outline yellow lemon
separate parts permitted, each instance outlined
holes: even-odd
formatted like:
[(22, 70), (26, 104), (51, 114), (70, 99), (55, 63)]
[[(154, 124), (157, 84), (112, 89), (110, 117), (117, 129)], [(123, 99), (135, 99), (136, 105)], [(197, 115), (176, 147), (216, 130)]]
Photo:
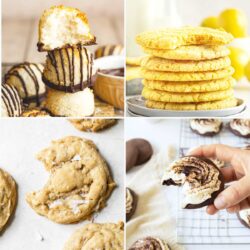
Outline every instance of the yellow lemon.
[(243, 50), (239, 48), (233, 47), (229, 47), (230, 51), (230, 55), (231, 63), (235, 70), (235, 72), (233, 76), (236, 80), (238, 80), (245, 76), (245, 68), (249, 60), (249, 57), (247, 53)]
[(214, 29), (219, 28), (218, 23), (218, 18), (214, 16), (211, 16), (206, 18), (202, 21), (201, 26), (203, 27), (216, 28)]
[(244, 37), (248, 36), (247, 35), (247, 26), (248, 24), (246, 15), (243, 11), (236, 9), (227, 9), (220, 14), (218, 20), (218, 25), (223, 28), (228, 32), (232, 34), (235, 38)]
[(250, 81), (250, 61), (249, 61), (245, 68), (245, 74), (249, 81)]

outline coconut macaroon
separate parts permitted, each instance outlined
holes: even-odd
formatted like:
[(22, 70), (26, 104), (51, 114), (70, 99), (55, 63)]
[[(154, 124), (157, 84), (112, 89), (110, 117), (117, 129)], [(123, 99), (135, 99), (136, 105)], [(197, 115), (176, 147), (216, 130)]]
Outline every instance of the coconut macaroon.
[(72, 93), (78, 91), (82, 90), (87, 87), (91, 86), (91, 78), (94, 73), (93, 66), (93, 56), (86, 48), (81, 45), (77, 45), (76, 47), (71, 47), (60, 49), (58, 49), (48, 52), (47, 59), (45, 64), (45, 68), (43, 74), (43, 80), (46, 85), (51, 88), (58, 90)]
[(88, 45), (95, 44), (96, 38), (90, 33), (90, 29), (88, 21), (86, 14), (75, 8), (67, 7), (61, 5), (52, 7), (44, 12), (40, 20), (39, 25), (39, 34), (38, 51), (49, 51), (58, 48), (63, 48), (79, 44)]
[(50, 88), (48, 90), (47, 97), (45, 105), (45, 109), (49, 111), (53, 116), (74, 117), (81, 117), (92, 116), (94, 113), (95, 109), (94, 96), (93, 92), (89, 88), (85, 88), (83, 91), (79, 91), (75, 93), (66, 93), (62, 91), (58, 91)]
[(22, 113), (23, 110), (22, 101), (17, 90), (14, 86), (6, 85), (8, 84), (2, 84), (1, 89), (1, 117), (19, 117)]
[(42, 74), (43, 68), (44, 68), (42, 64), (38, 64), (34, 63), (24, 62), (25, 63), (18, 64), (13, 67), (9, 70), (5, 76), (5, 83), (9, 85), (14, 86), (17, 90), (20, 96), (23, 100), (24, 105), (27, 106), (33, 106), (31, 107), (39, 106), (45, 97), (46, 89), (44, 84), (42, 80)]

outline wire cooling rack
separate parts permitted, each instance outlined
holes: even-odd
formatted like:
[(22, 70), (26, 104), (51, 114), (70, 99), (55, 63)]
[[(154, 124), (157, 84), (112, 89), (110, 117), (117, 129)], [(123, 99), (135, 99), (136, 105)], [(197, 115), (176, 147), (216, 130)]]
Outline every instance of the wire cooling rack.
[[(211, 216), (205, 212), (205, 208), (199, 209), (183, 209), (179, 208), (177, 214), (177, 237), (178, 243), (188, 245), (202, 244), (203, 245), (210, 244), (208, 245), (215, 244), (220, 245), (227, 244), (250, 245), (250, 230), (242, 225), (235, 214), (230, 214), (225, 211), (221, 211), (215, 215)], [(237, 147), (243, 147), (250, 144), (250, 140), (238, 137), (232, 134), (229, 130), (227, 124), (229, 120), (223, 120), (224, 124), (222, 131), (217, 135), (213, 137), (203, 137), (192, 132), (189, 126), (189, 120), (181, 120), (180, 143), (180, 156), (184, 156), (190, 148), (196, 147), (200, 145), (217, 143), (221, 143)], [(181, 192), (179, 190), (178, 202), (180, 203)]]

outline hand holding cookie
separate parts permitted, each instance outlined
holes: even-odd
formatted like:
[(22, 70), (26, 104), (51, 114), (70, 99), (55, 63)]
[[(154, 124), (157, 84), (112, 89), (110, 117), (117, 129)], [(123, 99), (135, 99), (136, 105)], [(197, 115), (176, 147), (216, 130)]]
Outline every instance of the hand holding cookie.
[(198, 148), (193, 150), (189, 154), (202, 157), (215, 157), (226, 162), (230, 164), (229, 166), (222, 169), (221, 170), (222, 173), (226, 182), (233, 182), (230, 186), (220, 193), (218, 197), (215, 199), (214, 204), (207, 207), (207, 213), (211, 214), (215, 214), (218, 210), (225, 209), (230, 213), (238, 212), (243, 209), (250, 208), (250, 155), (248, 151), (235, 148), (223, 145), (210, 145), (206, 146), (202, 146)]

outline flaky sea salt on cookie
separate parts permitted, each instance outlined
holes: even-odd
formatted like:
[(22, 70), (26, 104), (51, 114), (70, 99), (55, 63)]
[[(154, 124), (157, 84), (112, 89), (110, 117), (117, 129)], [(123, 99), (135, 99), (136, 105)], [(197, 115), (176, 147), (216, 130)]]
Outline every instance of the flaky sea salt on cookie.
[(90, 32), (88, 20), (86, 14), (77, 9), (60, 5), (52, 7), (44, 12), (40, 20), (39, 25), (39, 34), (38, 51), (50, 51), (57, 48), (63, 48), (74, 45), (78, 44), (87, 45), (94, 44), (96, 39)]

